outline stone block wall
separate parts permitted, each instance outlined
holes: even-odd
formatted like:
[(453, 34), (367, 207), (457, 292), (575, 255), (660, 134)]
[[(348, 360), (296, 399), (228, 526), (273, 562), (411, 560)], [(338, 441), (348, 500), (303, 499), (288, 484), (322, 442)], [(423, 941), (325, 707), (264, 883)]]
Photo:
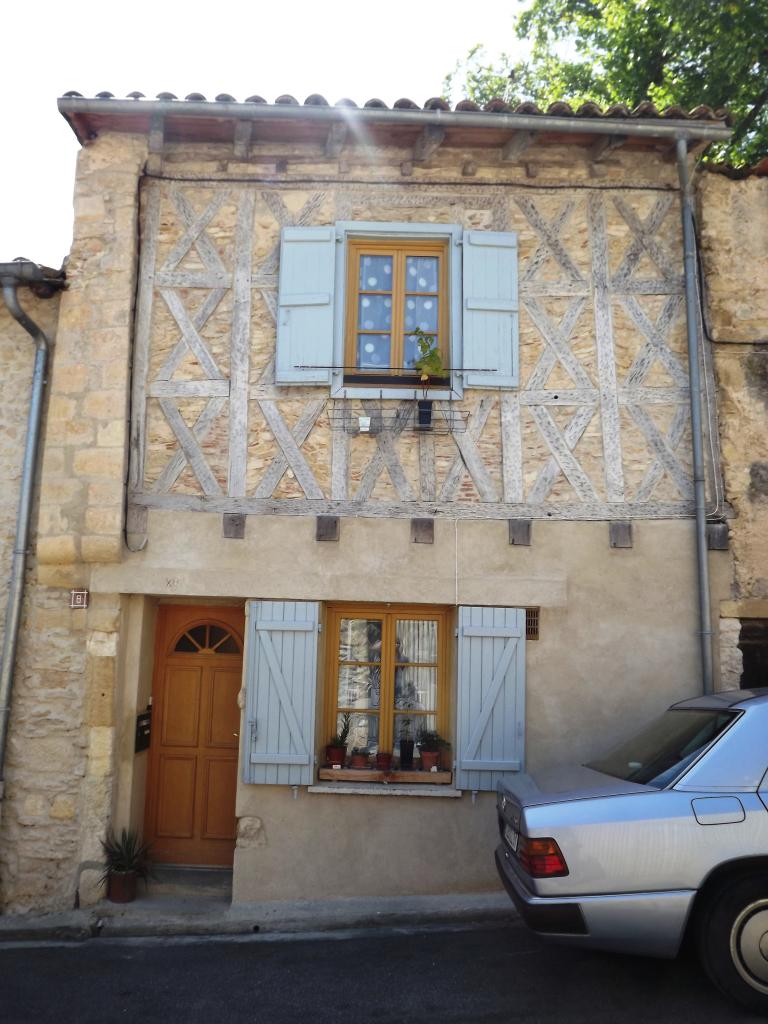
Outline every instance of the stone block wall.
[(720, 631), (723, 684), (738, 686), (742, 675), (742, 654), (739, 645), (741, 619), (768, 618), (768, 393), (768, 179), (753, 177), (738, 182), (712, 173), (704, 176), (699, 185), (700, 238), (706, 281), (705, 306), (709, 333), (712, 338), (718, 389), (718, 405), (725, 498), (734, 516), (729, 522), (734, 563), (731, 600), (721, 603)]
[[(92, 564), (113, 562), (121, 558), (128, 413), (128, 389), (137, 243), (137, 179), (145, 158), (146, 140), (127, 136), (100, 139), (80, 153), (75, 191), (75, 231), (67, 272), (68, 289), (61, 295), (55, 351), (49, 375), (35, 550), (30, 566), (15, 677), (5, 769), (6, 780), (0, 823), (0, 906), (5, 911), (71, 909), (77, 893), (84, 904), (98, 897), (101, 854), (99, 841), (110, 818), (114, 787), (115, 697), (121, 605), (118, 595), (93, 594), (88, 609), (69, 609), (69, 588), (89, 585)], [(24, 430), (21, 417), (3, 410), (1, 430), (3, 469)], [(23, 368), (17, 351), (7, 357), (4, 323), (0, 318), (0, 358), (10, 360), (13, 402), (24, 401)], [(29, 308), (44, 328), (55, 322), (54, 306)], [(4, 492), (0, 513), (4, 529), (10, 517)], [(6, 559), (6, 529), (1, 530), (0, 553)]]

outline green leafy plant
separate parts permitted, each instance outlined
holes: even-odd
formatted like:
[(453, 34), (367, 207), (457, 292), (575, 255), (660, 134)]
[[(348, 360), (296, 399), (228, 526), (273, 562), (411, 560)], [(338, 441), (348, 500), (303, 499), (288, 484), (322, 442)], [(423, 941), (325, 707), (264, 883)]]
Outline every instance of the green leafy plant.
[(342, 716), (340, 729), (331, 738), (329, 745), (335, 747), (346, 747), (351, 727), (351, 713), (346, 713)]
[(106, 882), (111, 874), (134, 872), (138, 877), (145, 879), (149, 876), (150, 866), (149, 856), (150, 844), (142, 843), (138, 832), (123, 828), (118, 839), (114, 831), (110, 828), (101, 843), (104, 854), (104, 871), (101, 878), (102, 882)]
[(440, 751), (441, 747), (448, 745), (446, 742), (437, 731), (424, 729), (419, 730), (417, 737), (417, 743), (421, 751), (434, 752)]
[(418, 327), (411, 333), (417, 338), (418, 356), (414, 363), (414, 368), (420, 373), (420, 383), (427, 384), (431, 378), (444, 376), (445, 370), (435, 335), (426, 333)]

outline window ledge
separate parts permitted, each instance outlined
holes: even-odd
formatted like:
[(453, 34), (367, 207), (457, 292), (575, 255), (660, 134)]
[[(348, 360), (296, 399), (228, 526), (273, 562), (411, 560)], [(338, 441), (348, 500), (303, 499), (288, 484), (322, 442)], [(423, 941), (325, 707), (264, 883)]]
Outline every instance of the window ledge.
[(461, 798), (462, 791), (443, 785), (404, 784), (368, 783), (322, 782), (316, 785), (308, 787), (308, 792), (314, 794), (325, 794), (367, 796), (418, 797)]

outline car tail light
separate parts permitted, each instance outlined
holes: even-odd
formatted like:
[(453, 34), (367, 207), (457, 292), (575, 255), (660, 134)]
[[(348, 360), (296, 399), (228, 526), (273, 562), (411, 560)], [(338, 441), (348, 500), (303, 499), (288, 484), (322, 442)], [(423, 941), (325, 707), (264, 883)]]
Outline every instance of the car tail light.
[(559, 877), (568, 875), (569, 871), (565, 860), (556, 841), (551, 838), (533, 838), (521, 836), (517, 853), (519, 861), (524, 870), (532, 877), (536, 878)]

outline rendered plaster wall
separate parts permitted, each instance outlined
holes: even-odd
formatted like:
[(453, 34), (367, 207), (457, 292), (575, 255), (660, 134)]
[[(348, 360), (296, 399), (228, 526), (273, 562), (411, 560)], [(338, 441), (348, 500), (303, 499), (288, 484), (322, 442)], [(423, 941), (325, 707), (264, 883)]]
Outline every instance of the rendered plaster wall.
[[(269, 598), (541, 606), (540, 639), (526, 646), (526, 748), (528, 769), (534, 772), (561, 764), (580, 763), (638, 727), (673, 701), (700, 692), (693, 525), (690, 521), (634, 523), (634, 548), (609, 549), (607, 523), (534, 523), (531, 548), (509, 546), (506, 522), (436, 522), (434, 546), (412, 544), (408, 520), (342, 519), (339, 542), (317, 543), (314, 519), (302, 517), (248, 517), (244, 541), (223, 539), (220, 517), (188, 513), (151, 512), (149, 519), (150, 544), (126, 564), (102, 567), (93, 573), (93, 587), (125, 592), (145, 590), (169, 599)], [(236, 805), (240, 821), (235, 863), (234, 899), (239, 900), (483, 890), (497, 886), (492, 859), (495, 829), (491, 795), (481, 794), (474, 806), (469, 793), (459, 798), (314, 795), (301, 788), (295, 801), (290, 789), (240, 784)], [(712, 553), (713, 607), (728, 593), (730, 562), (728, 552)], [(328, 741), (318, 721), (317, 750)]]
[[(78, 889), (82, 904), (98, 898), (101, 855), (99, 840), (109, 823), (114, 796), (115, 701), (121, 608), (117, 594), (93, 595), (88, 610), (69, 609), (69, 587), (89, 587), (91, 564), (120, 558), (128, 410), (127, 393), (133, 296), (135, 292), (137, 174), (144, 160), (145, 141), (129, 137), (101, 139), (80, 154), (75, 191), (74, 243), (67, 267), (68, 290), (62, 294), (53, 364), (49, 378), (35, 558), (29, 578), (11, 712), (0, 839), (0, 905), (4, 911), (71, 909)], [(54, 314), (40, 307), (41, 324)], [(26, 392), (20, 383), (11, 396)]]
[[(731, 635), (739, 618), (768, 617), (768, 402), (768, 179), (753, 177), (738, 182), (712, 173), (701, 178), (699, 192), (702, 249), (706, 279), (706, 309), (714, 347), (718, 389), (720, 433), (726, 499), (736, 516), (729, 522), (734, 561), (730, 600), (721, 606), (721, 616), (730, 622)], [(734, 664), (732, 677), (741, 674)]]

